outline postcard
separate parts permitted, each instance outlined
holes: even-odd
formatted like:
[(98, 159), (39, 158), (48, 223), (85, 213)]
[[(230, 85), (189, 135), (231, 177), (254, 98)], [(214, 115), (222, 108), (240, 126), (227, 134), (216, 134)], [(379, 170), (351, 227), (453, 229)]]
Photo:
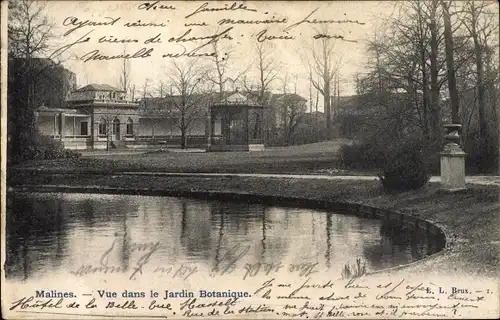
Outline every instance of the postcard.
[(2, 2), (1, 74), (2, 104), (2, 264), (1, 309), (4, 319), (345, 319), (496, 318), (500, 317), (499, 131), (499, 33), (498, 2), (478, 1), (135, 1), (11, 0)]

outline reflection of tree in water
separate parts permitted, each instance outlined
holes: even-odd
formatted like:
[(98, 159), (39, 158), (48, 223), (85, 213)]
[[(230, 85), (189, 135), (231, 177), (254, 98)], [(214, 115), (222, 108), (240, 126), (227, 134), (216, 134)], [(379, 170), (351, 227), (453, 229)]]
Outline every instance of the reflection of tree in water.
[(331, 266), (331, 240), (332, 220), (332, 213), (326, 213), (326, 246), (325, 255), (326, 267), (329, 269)]
[(214, 269), (220, 269), (220, 260), (230, 261), (234, 261), (238, 255), (246, 249), (245, 244), (240, 235), (244, 235), (248, 234), (249, 228), (248, 224), (251, 220), (255, 220), (256, 217), (249, 217), (249, 210), (248, 204), (244, 203), (226, 202), (218, 202), (211, 202), (210, 210), (212, 215), (211, 218), (212, 226), (215, 232), (216, 240), (214, 251)]
[(121, 237), (121, 247), (120, 258), (123, 266), (127, 266), (129, 258), (128, 248), (130, 240), (128, 236), (127, 220), (137, 214), (138, 205), (128, 197), (113, 197), (110, 202), (107, 195), (95, 200), (95, 195), (67, 194), (9, 194), (9, 203), (7, 219), (7, 251), (6, 272), (7, 276), (28, 278), (36, 273), (54, 271), (52, 269), (60, 266), (70, 250), (68, 246), (69, 239), (68, 232), (83, 231), (91, 234), (100, 227), (111, 227), (117, 235)]
[(278, 215), (276, 220), (271, 219), (274, 215), (269, 214), (270, 208), (262, 207), (261, 214), (261, 228), (262, 232), (261, 241), (261, 254), (260, 261), (268, 263), (281, 261), (288, 251), (289, 247), (289, 243), (286, 231), (289, 226), (289, 220), (290, 212), (289, 208), (279, 208), (282, 214)]
[(66, 198), (64, 204), (65, 208), (65, 212), (72, 212), (74, 221), (77, 222), (82, 222), (85, 227), (85, 231), (92, 235), (96, 229), (101, 226), (107, 226), (111, 227), (117, 240), (116, 240), (119, 263), (124, 270), (128, 270), (130, 263), (130, 244), (132, 241), (128, 225), (128, 221), (137, 217), (138, 213), (139, 205), (135, 197), (123, 196), (113, 196), (103, 195), (96, 199), (94, 195), (65, 195)]
[(281, 259), (287, 249), (287, 243), (284, 239), (285, 235), (280, 232), (274, 232), (277, 230), (276, 226), (281, 224), (275, 221), (270, 221), (267, 212), (268, 208), (262, 205), (256, 204), (229, 202), (222, 202), (214, 201), (210, 203), (211, 221), (211, 237), (214, 247), (212, 248), (214, 263), (214, 267), (218, 267), (221, 260), (225, 261), (235, 259), (244, 251), (250, 248), (245, 257), (245, 261), (250, 263), (261, 262), (265, 262), (270, 259), (272, 260)]
[[(183, 249), (180, 242), (182, 239), (182, 233), (185, 232), (185, 214), (182, 216), (182, 202), (185, 200), (181, 198), (169, 198), (161, 197), (161, 201), (155, 202), (154, 207), (156, 219), (151, 223), (154, 223), (154, 228), (161, 230), (158, 239), (161, 242), (164, 249), (162, 249), (162, 258), (165, 263), (174, 264), (177, 262), (177, 257), (182, 254), (181, 252)], [(145, 216), (151, 211), (151, 206), (146, 206), (143, 211)]]
[(207, 260), (210, 256), (210, 250), (212, 247), (211, 235), (212, 231), (211, 217), (213, 214), (211, 211), (204, 208), (200, 209), (198, 204), (189, 199), (180, 199), (181, 203), (181, 230), (180, 241), (188, 256), (204, 257)]
[(409, 263), (423, 258), (429, 255), (437, 252), (443, 248), (444, 244), (442, 237), (430, 234), (424, 230), (403, 224), (399, 220), (389, 219), (385, 219), (381, 221), (380, 232), (381, 237), (380, 242), (375, 244), (369, 243), (365, 243), (363, 247), (364, 255), (373, 269), (379, 269), (386, 268), (396, 265)]
[(81, 195), (82, 197), (75, 195), (64, 195), (68, 197), (64, 200), (65, 212), (72, 212), (76, 214), (75, 221), (84, 222), (87, 227), (94, 227), (98, 224), (114, 223), (119, 226), (117, 232), (121, 232), (122, 221), (123, 217), (123, 212), (129, 212), (128, 218), (132, 218), (137, 217), (137, 213), (139, 206), (136, 202), (133, 197), (123, 196), (104, 196), (96, 199), (95, 195)]
[(96, 220), (95, 214), (94, 211), (94, 205), (92, 205), (96, 202), (90, 199), (86, 199), (82, 201), (75, 201), (72, 205), (76, 208), (78, 212), (81, 212), (81, 215), (82, 221), (87, 229), (88, 227), (89, 232), (92, 232), (95, 226)]
[(120, 259), (121, 266), (123, 270), (128, 271), (130, 263), (130, 245), (131, 241), (130, 236), (128, 231), (127, 220), (127, 215), (128, 215), (127, 211), (123, 211), (122, 214), (123, 215), (122, 222), (122, 232), (123, 232), (121, 244)]
[(6, 257), (5, 270), (7, 278), (21, 278), (25, 280), (42, 271), (48, 271), (61, 265), (64, 255), (67, 250), (67, 220), (62, 210), (60, 200), (54, 198), (36, 197), (31, 194), (14, 194), (9, 193), (7, 197), (6, 234)]

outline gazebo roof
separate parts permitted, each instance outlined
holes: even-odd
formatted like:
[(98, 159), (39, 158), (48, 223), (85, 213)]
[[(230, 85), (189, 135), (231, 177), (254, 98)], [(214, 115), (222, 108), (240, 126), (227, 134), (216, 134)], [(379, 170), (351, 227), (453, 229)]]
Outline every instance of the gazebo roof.
[(217, 103), (214, 104), (214, 106), (228, 106), (247, 107), (262, 107), (261, 105), (251, 100), (250, 100), (247, 96), (237, 91), (222, 100)]

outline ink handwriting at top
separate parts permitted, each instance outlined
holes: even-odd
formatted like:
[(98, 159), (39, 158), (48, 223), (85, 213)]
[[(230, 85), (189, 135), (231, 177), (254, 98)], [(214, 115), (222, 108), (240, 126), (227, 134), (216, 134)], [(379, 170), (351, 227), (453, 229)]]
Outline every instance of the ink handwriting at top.
[(156, 9), (165, 10), (176, 10), (176, 8), (172, 5), (167, 5), (159, 4), (160, 1), (156, 1), (151, 3), (147, 2), (140, 4), (138, 7), (139, 10), (145, 10), (147, 11), (151, 9), (152, 10), (158, 10)]
[[(143, 22), (140, 20), (135, 21), (137, 22), (127, 22), (123, 25), (126, 27), (165, 27), (167, 26), (163, 23), (149, 22)], [(169, 20), (165, 21), (168, 22), (169, 22)]]
[(222, 25), (227, 24), (234, 25), (243, 24), (243, 25), (250, 24), (278, 24), (287, 23), (287, 18), (282, 18), (276, 19), (274, 15), (271, 19), (255, 20), (234, 19), (226, 18), (220, 19), (217, 23), (218, 25)]
[(184, 25), (185, 27), (196, 26), (207, 26), (209, 25), (205, 22), (195, 22), (191, 23), (185, 23)]
[(234, 27), (230, 27), (222, 32), (207, 36), (197, 37), (191, 37), (187, 38), (186, 36), (190, 34), (191, 29), (189, 29), (182, 35), (178, 37), (173, 37), (168, 40), (168, 42), (179, 43), (210, 39), (208, 42), (202, 44), (189, 52), (184, 46), (182, 52), (170, 53), (172, 52), (163, 54), (162, 58), (168, 58), (191, 57), (212, 57), (216, 56), (216, 52), (199, 52), (199, 50), (207, 46), (212, 43), (216, 42), (220, 39), (225, 39), (232, 40), (233, 38), (228, 34)]
[(272, 35), (268, 35), (267, 33), (267, 29), (266, 29), (259, 32), (255, 35), (258, 42), (270, 41), (275, 40), (294, 40), (295, 38), (294, 36), (286, 35), (287, 34), (281, 35), (276, 35), (278, 36)]
[(357, 20), (347, 20), (349, 19), (343, 20), (320, 20), (314, 19), (310, 20), (310, 17), (320, 8), (317, 8), (307, 15), (304, 19), (300, 21), (290, 25), (282, 31), (287, 32), (296, 27), (304, 23), (313, 24), (346, 24), (348, 23), (362, 25), (366, 24)]
[(83, 43), (89, 42), (91, 38), (87, 36), (95, 30), (91, 30), (83, 36), (81, 37), (77, 40), (71, 43), (65, 45), (55, 50), (49, 57), (49, 59), (54, 59), (59, 56), (66, 51), (72, 47), (78, 44)]
[(83, 60), (84, 62), (95, 61), (111, 60), (124, 59), (148, 58), (152, 56), (151, 53), (155, 50), (152, 48), (148, 48), (144, 47), (132, 54), (126, 53), (111, 55), (107, 55), (103, 54), (97, 49), (91, 51), (87, 53), (80, 57), (80, 60)]
[(65, 34), (64, 32), (63, 36), (66, 36), (70, 34), (74, 31), (80, 28), (82, 28), (88, 26), (93, 26), (97, 27), (102, 26), (112, 26), (118, 21), (122, 18), (121, 17), (115, 18), (109, 17), (105, 17), (106, 21), (101, 21), (81, 20), (77, 17), (71, 16), (70, 17), (66, 17), (63, 22), (64, 27), (65, 26), (74, 26), (76, 27), (69, 29)]
[(320, 39), (339, 39), (343, 41), (348, 42), (356, 43), (359, 41), (354, 40), (350, 40), (341, 35), (332, 35), (320, 33), (313, 36), (313, 39), (317, 40)]
[(248, 8), (244, 3), (240, 3), (239, 6), (235, 1), (230, 7), (227, 3), (222, 7), (207, 8), (209, 4), (208, 2), (205, 2), (191, 13), (186, 16), (185, 17), (185, 18), (189, 18), (197, 14), (205, 12), (229, 11), (236, 11), (240, 10), (244, 11), (257, 12), (257, 10), (252, 8)]
[(228, 33), (234, 28), (232, 27), (229, 28), (217, 34), (206, 36), (202, 36), (186, 37), (191, 34), (192, 29), (191, 28), (184, 32), (185, 33), (178, 37), (172, 37), (168, 39), (168, 42), (173, 42), (178, 43), (187, 42), (210, 39), (212, 41), (206, 44), (208, 44), (214, 41), (221, 39), (233, 40), (233, 39)]

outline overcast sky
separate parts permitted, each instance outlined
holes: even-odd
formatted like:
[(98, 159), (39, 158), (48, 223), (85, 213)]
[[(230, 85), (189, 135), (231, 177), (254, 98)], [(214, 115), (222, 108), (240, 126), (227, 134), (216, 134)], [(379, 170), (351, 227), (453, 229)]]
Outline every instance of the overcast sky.
[[(232, 46), (234, 51), (230, 57), (231, 73), (235, 75), (246, 69), (255, 58), (253, 50), (257, 35), (267, 29), (268, 36), (293, 36), (295, 40), (267, 40), (263, 43), (271, 49), (273, 59), (282, 64), (280, 76), (284, 77), (288, 71), (290, 78), (298, 77), (297, 92), (309, 100), (309, 85), (307, 70), (298, 55), (320, 41), (312, 38), (320, 30), (323, 24), (302, 23), (292, 26), (304, 20), (350, 20), (360, 23), (329, 23), (328, 35), (341, 35), (348, 41), (336, 40), (334, 54), (342, 57), (341, 78), (341, 95), (354, 94), (353, 75), (357, 72), (362, 72), (366, 57), (364, 53), (365, 41), (371, 37), (379, 22), (380, 17), (389, 14), (395, 5), (391, 2), (363, 1), (314, 2), (310, 1), (295, 2), (287, 1), (274, 2), (270, 1), (236, 2), (236, 9), (241, 3), (248, 8), (209, 12), (202, 10), (230, 7), (234, 2), (210, 2), (205, 6), (203, 1), (182, 2), (161, 1), (148, 9), (145, 3), (153, 4), (155, 1), (49, 1), (46, 6), (46, 12), (55, 25), (54, 30), (57, 36), (51, 51), (80, 39), (90, 38), (87, 42), (75, 44), (58, 57), (63, 59), (66, 67), (76, 73), (79, 87), (89, 83), (105, 83), (118, 86), (122, 60), (96, 61), (83, 62), (97, 50), (99, 54), (110, 56), (123, 53), (124, 43), (99, 43), (100, 38), (138, 41), (126, 45), (126, 52), (132, 55), (142, 48), (153, 49), (149, 58), (130, 59), (131, 80), (139, 91), (147, 78), (151, 88), (157, 86), (160, 80), (169, 81), (165, 74), (171, 68), (173, 59), (182, 65), (186, 63), (186, 59), (199, 59), (199, 63), (210, 63), (206, 58), (162, 58), (163, 54), (182, 52), (183, 48), (178, 44), (167, 41), (173, 37), (179, 37), (191, 28), (191, 33), (184, 38), (212, 35), (220, 19), (247, 20), (286, 19), (286, 23), (225, 25), (219, 26), (219, 31), (234, 27), (227, 33), (233, 40), (222, 39), (224, 46)], [(209, 40), (182, 42), (189, 52)], [(126, 23), (138, 23), (145, 24), (164, 24), (158, 27), (126, 27)], [(144, 41), (159, 34), (162, 43), (145, 44)], [(209, 25), (204, 27), (196, 26), (186, 28), (185, 23), (203, 23)], [(113, 25), (91, 26), (92, 22), (103, 23), (114, 21)], [(255, 76), (255, 68), (251, 68), (248, 73), (249, 77)], [(281, 87), (280, 81), (275, 81), (272, 86), (276, 89)], [(210, 52), (208, 45), (200, 51)], [(288, 34), (282, 31), (288, 28)]]

